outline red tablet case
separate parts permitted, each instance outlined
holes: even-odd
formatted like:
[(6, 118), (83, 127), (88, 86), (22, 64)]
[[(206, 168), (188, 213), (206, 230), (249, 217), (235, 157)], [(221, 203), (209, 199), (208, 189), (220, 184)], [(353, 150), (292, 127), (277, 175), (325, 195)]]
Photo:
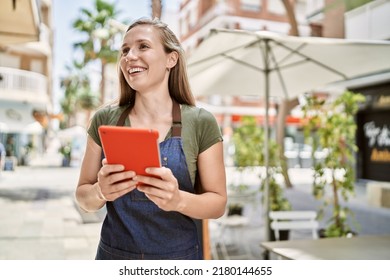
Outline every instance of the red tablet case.
[(116, 126), (100, 126), (98, 129), (103, 149), (106, 159), (109, 164), (121, 164), (125, 166), (125, 170), (131, 170), (136, 172), (136, 174), (143, 175), (147, 175), (145, 172), (145, 168), (150, 167), (161, 167), (158, 139), (159, 135), (157, 130)]

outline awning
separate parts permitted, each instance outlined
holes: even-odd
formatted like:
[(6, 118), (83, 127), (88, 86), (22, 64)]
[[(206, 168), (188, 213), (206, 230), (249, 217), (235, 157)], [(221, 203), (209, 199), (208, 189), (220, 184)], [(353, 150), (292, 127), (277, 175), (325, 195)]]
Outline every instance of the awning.
[(2, 0), (0, 3), (0, 45), (9, 45), (28, 42), (39, 41), (39, 18), (37, 2), (36, 0), (19, 0), (15, 1), (9, 0)]

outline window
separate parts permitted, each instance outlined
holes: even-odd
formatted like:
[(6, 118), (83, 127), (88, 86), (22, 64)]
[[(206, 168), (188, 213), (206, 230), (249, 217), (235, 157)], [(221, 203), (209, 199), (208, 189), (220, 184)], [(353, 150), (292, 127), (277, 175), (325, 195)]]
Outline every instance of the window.
[(274, 1), (268, 1), (268, 11), (271, 13), (281, 15), (285, 14), (285, 9), (283, 4), (281, 0), (276, 0), (278, 1), (272, 0)]
[(242, 10), (251, 11), (255, 11), (257, 12), (261, 10), (261, 1), (263, 0), (240, 0), (240, 5)]

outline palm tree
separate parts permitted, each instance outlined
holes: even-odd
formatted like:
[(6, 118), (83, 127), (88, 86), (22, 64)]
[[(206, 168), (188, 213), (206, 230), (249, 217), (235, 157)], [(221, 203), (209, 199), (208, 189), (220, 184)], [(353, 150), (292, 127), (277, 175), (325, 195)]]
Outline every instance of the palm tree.
[(100, 101), (101, 103), (105, 103), (105, 68), (108, 63), (114, 63), (117, 61), (118, 53), (118, 49), (116, 46), (116, 41), (121, 32), (115, 27), (110, 24), (110, 20), (115, 19), (119, 13), (116, 9), (114, 4), (109, 3), (102, 0), (95, 0), (95, 4), (92, 10), (90, 10), (83, 8), (80, 11), (80, 17), (73, 22), (73, 27), (77, 30), (85, 34), (86, 36), (85, 40), (74, 44), (74, 48), (83, 50), (83, 62), (87, 64), (92, 61), (99, 60), (101, 65)]
[[(293, 187), (289, 177), (287, 163), (286, 158), (284, 155), (284, 144), (285, 128), (284, 123), (285, 125), (285, 119), (290, 111), (297, 105), (299, 104), (298, 100), (299, 99), (295, 98), (291, 100), (286, 100), (281, 103), (279, 107), (278, 117), (277, 134), (277, 142), (280, 147), (280, 157), (283, 159), (281, 163), (282, 171), (287, 187)], [(297, 23), (293, 3), (289, 0), (282, 0), (283, 5), (284, 5), (290, 26), (290, 30), (289, 34), (292, 36), (299, 36), (298, 26)]]
[(86, 88), (82, 89), (79, 93), (77, 101), (77, 108), (81, 109), (85, 111), (86, 111), (86, 118), (87, 122), (90, 120), (91, 112), (98, 107), (99, 103), (98, 97), (91, 91), (90, 86)]
[(91, 111), (97, 107), (97, 99), (92, 93), (90, 85), (90, 79), (85, 71), (84, 64), (73, 61), (72, 66), (66, 66), (68, 73), (66, 76), (61, 78), (60, 86), (64, 89), (64, 96), (61, 101), (61, 105), (62, 111), (65, 117), (65, 122), (62, 126), (68, 127), (72, 126), (74, 123), (75, 114), (78, 109), (86, 110), (89, 116)]
[(162, 14), (162, 1), (160, 0), (151, 0), (152, 14), (152, 18), (154, 18), (156, 17), (160, 19)]
[(282, 0), (284, 6), (286, 10), (286, 12), (290, 25), (291, 29), (290, 30), (290, 35), (295, 36), (299, 36), (298, 26), (297, 23), (295, 13), (293, 6), (293, 5), (290, 0)]
[(84, 86), (84, 83), (89, 83), (89, 79), (84, 79), (83, 75), (79, 75), (79, 73), (83, 67), (83, 64), (80, 64), (75, 61), (74, 60), (72, 66), (67, 65), (66, 68), (68, 72), (66, 76), (61, 78), (60, 87), (64, 89), (64, 96), (60, 102), (61, 107), (64, 115), (64, 122), (63, 126), (70, 127), (75, 116), (76, 108), (77, 96), (77, 92), (79, 88)]

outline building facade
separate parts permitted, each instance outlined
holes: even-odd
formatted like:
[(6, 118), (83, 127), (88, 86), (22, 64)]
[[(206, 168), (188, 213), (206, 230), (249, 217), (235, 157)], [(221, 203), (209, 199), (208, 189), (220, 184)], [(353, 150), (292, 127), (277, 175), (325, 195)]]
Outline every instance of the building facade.
[[(182, 0), (179, 13), (179, 35), (183, 46), (187, 54), (191, 55), (191, 50), (195, 48), (209, 32), (212, 28), (240, 29), (251, 30), (266, 30), (284, 34), (289, 34), (291, 27), (282, 1), (258, 0)], [(308, 35), (310, 30), (306, 24), (305, 16), (306, 2), (301, 0), (293, 0), (291, 1), (296, 17), (299, 31), (302, 36)]]
[(50, 126), (50, 115), (53, 103), (51, 95), (52, 89), (52, 48), (53, 44), (52, 37), (51, 0), (25, 0), (17, 1), (5, 0), (0, 2), (0, 140), (5, 146), (8, 158), (15, 164), (27, 164), (29, 159), (36, 154), (44, 153), (45, 145), (45, 138)]
[[(282, 34), (289, 34), (291, 30), (291, 25), (288, 18), (285, 7), (281, 1), (259, 0), (183, 0), (180, 5), (179, 18), (179, 36), (187, 55), (190, 56), (192, 52), (209, 33), (211, 29), (217, 28), (250, 30), (252, 31), (265, 30)], [(262, 106), (263, 100), (259, 97), (248, 96), (242, 97), (227, 97), (213, 96), (206, 100), (202, 98), (198, 100), (216, 106)], [(292, 0), (290, 2), (293, 8), (298, 28), (298, 31), (301, 36), (308, 36), (310, 33), (310, 29), (306, 22), (306, 1), (300, 0)], [(226, 124), (226, 116), (217, 115), (218, 119)], [(228, 123), (237, 119), (240, 116), (231, 116)], [(274, 107), (275, 103), (270, 106)]]
[[(372, 75), (358, 78), (341, 83), (345, 88), (354, 92), (360, 93), (366, 96), (366, 102), (358, 112), (356, 121), (358, 126), (357, 137), (357, 143), (359, 150), (357, 154), (357, 177), (363, 179), (382, 181), (390, 181), (390, 139), (390, 59), (389, 62), (389, 70), (379, 73), (373, 73)], [(315, 27), (315, 31), (323, 37), (342, 38), (358, 40), (390, 40), (390, 0), (360, 1), (352, 1), (320, 0), (308, 0), (308, 5), (310, 8), (308, 16), (311, 26)]]

